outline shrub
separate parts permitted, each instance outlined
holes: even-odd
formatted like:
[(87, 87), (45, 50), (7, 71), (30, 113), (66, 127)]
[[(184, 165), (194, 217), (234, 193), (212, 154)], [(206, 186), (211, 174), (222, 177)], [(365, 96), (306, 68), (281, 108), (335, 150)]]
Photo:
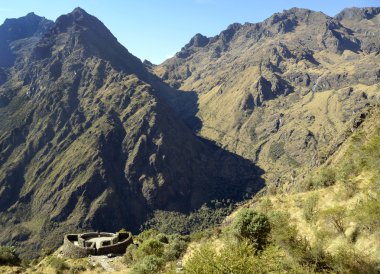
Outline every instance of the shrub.
[(165, 244), (168, 244), (169, 242), (169, 241), (168, 237), (164, 234), (160, 234), (158, 235), (157, 236), (157, 240)]
[(313, 194), (308, 197), (305, 200), (303, 204), (303, 214), (306, 220), (310, 222), (310, 221), (314, 220), (315, 217), (317, 213), (317, 209), (316, 209), (318, 202), (318, 196), (315, 194)]
[(351, 155), (346, 155), (345, 158), (346, 158), (345, 162), (340, 165), (338, 171), (337, 175), (337, 179), (338, 179), (344, 182), (350, 180), (351, 177), (355, 177), (356, 176), (360, 173), (360, 169), (356, 162), (353, 158), (355, 158)]
[(342, 206), (337, 206), (326, 210), (321, 213), (327, 223), (331, 224), (336, 230), (336, 231), (340, 233), (344, 233), (345, 229), (345, 219), (347, 216), (346, 208)]
[(278, 245), (285, 248), (287, 247), (297, 238), (298, 234), (297, 230), (295, 226), (289, 224), (290, 215), (287, 213), (277, 212), (273, 212), (269, 215), (271, 227), (271, 231), (270, 238), (271, 236), (271, 241), (276, 243)]
[(167, 261), (173, 261), (179, 258), (183, 253), (186, 250), (188, 243), (181, 239), (177, 238), (173, 240), (172, 240), (165, 250), (164, 257), (166, 260)]
[(293, 267), (297, 268), (299, 264), (304, 268), (304, 272), (309, 272), (305, 270), (307, 269), (311, 271), (324, 271), (331, 268), (331, 258), (329, 254), (325, 252), (322, 245), (318, 242), (312, 247), (307, 240), (299, 236), (296, 227), (293, 225), (289, 224), (289, 214), (279, 212), (275, 212), (270, 215), (271, 226), (272, 228), (271, 237), (272, 241), (283, 249), (294, 261)]
[(285, 152), (284, 145), (286, 145), (282, 142), (278, 143), (272, 143), (269, 149), (269, 155), (273, 161), (277, 161)]
[(213, 234), (211, 230), (209, 229), (208, 229), (201, 231), (197, 231), (191, 234), (190, 235), (191, 240), (194, 241), (200, 241), (202, 240), (211, 238)]
[(380, 208), (380, 195), (378, 194), (376, 195), (367, 195), (364, 199), (360, 201), (355, 209), (355, 213), (354, 217), (356, 221), (357, 221), (364, 227), (370, 231), (375, 231), (380, 229), (380, 220), (379, 216)]
[(258, 203), (259, 211), (264, 213), (266, 214), (272, 210), (273, 206), (273, 205), (270, 199), (266, 197), (265, 197), (261, 199), (259, 205)]
[(160, 257), (163, 255), (164, 249), (164, 244), (159, 241), (156, 239), (149, 239), (145, 241), (139, 246), (138, 251), (143, 253), (145, 255), (154, 255), (158, 257)]
[(257, 259), (253, 256), (256, 250), (249, 241), (244, 241), (241, 243), (231, 243), (219, 252), (207, 245), (202, 246), (200, 250), (196, 251), (190, 259), (186, 262), (185, 269), (185, 273), (211, 273), (209, 274), (218, 273), (256, 273), (260, 272), (257, 263)]
[(83, 272), (86, 271), (86, 267), (84, 266), (73, 266), (72, 268), (71, 266), (69, 273), (72, 274), (78, 274)]
[(69, 267), (66, 263), (64, 259), (53, 256), (49, 256), (47, 260), (47, 263), (59, 273), (65, 270), (68, 270), (69, 268)]
[(333, 258), (333, 266), (334, 270), (338, 273), (379, 273), (380, 269), (380, 264), (373, 261), (370, 257), (365, 254), (356, 252), (351, 246), (344, 245), (340, 247), (336, 253)]
[(160, 233), (157, 230), (153, 229), (147, 229), (143, 231), (136, 237), (137, 242), (138, 241), (143, 241), (157, 236)]
[(4, 246), (5, 247), (0, 247), (0, 265), (19, 265), (21, 261), (20, 260), (18, 256), (14, 247), (10, 247)]
[(348, 179), (343, 182), (343, 186), (344, 190), (342, 194), (341, 192), (339, 195), (344, 198), (349, 199), (347, 198), (351, 198), (356, 194), (357, 194), (359, 189), (357, 184), (354, 180), (350, 179)]
[(157, 274), (164, 264), (164, 260), (154, 255), (149, 255), (142, 258), (137, 264), (136, 263), (132, 269), (132, 273), (141, 274)]
[(293, 258), (297, 261), (302, 265), (310, 268), (317, 272), (323, 272), (328, 271), (332, 269), (331, 263), (332, 259), (331, 255), (325, 251), (324, 247), (318, 242), (312, 247), (309, 242), (304, 238), (298, 238), (291, 247), (290, 252)]
[(258, 250), (263, 250), (268, 240), (268, 236), (270, 232), (271, 228), (269, 220), (267, 216), (263, 214), (258, 213), (251, 209), (242, 209), (239, 213), (234, 222), (234, 228), (238, 235), (242, 237), (251, 241), (254, 247)]
[[(155, 258), (160, 258), (160, 263), (165, 264), (171, 261), (177, 260), (183, 253), (186, 249), (190, 238), (189, 236), (173, 235), (158, 234), (151, 230), (145, 233), (142, 233), (142, 237), (138, 236), (140, 239), (140, 245), (129, 245), (124, 256), (124, 263), (134, 266), (140, 271), (147, 271), (147, 266), (155, 263)], [(146, 261), (143, 265), (142, 260), (148, 256), (155, 256), (150, 258), (153, 261)], [(147, 234), (151, 236), (151, 238), (147, 238)], [(145, 238), (142, 242), (141, 238)]]
[(133, 262), (135, 258), (135, 253), (137, 249), (137, 245), (133, 244), (132, 244), (127, 247), (127, 248), (123, 258), (125, 263), (128, 264), (134, 263)]
[(333, 185), (335, 183), (336, 179), (336, 173), (334, 169), (330, 168), (322, 168), (313, 178), (313, 188), (316, 189)]

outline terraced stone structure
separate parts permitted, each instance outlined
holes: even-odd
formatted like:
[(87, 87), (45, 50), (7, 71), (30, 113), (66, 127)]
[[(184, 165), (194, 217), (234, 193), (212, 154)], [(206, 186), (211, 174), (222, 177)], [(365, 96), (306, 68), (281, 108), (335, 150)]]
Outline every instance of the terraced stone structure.
[(68, 234), (64, 236), (64, 243), (61, 251), (61, 255), (68, 258), (81, 258), (86, 257), (90, 255), (106, 255), (111, 253), (114, 254), (124, 254), (128, 245), (132, 243), (132, 236), (130, 232), (121, 233), (93, 232), (78, 234)]

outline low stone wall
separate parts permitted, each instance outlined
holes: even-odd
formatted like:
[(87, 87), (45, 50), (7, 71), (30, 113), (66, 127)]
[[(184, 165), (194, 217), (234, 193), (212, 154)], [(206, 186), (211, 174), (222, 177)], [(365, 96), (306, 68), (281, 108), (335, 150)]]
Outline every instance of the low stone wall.
[(76, 246), (73, 242), (78, 240), (78, 235), (76, 234), (69, 234), (64, 236), (64, 243), (61, 252), (62, 255), (67, 258), (82, 258), (87, 257), (90, 255), (96, 255), (96, 249), (92, 247), (88, 248), (84, 247)]
[[(90, 255), (106, 255), (111, 253), (116, 254), (124, 254), (127, 248), (132, 242), (132, 234), (128, 232), (129, 233), (117, 233), (115, 238), (114, 238), (109, 246), (104, 246), (97, 249), (94, 244), (90, 247), (85, 247), (86, 243), (86, 240), (99, 235), (108, 236), (114, 234), (106, 233), (96, 233), (74, 234), (69, 234), (64, 236), (64, 243), (62, 247), (61, 252), (62, 256), (69, 258), (82, 258), (87, 257)], [(74, 242), (78, 242), (79, 245), (75, 245)], [(116, 243), (114, 242), (119, 241)]]
[(132, 243), (132, 237), (131, 233), (124, 233), (126, 234), (123, 240), (122, 235), (123, 234), (119, 234), (119, 242), (115, 244), (108, 246), (104, 246), (97, 249), (97, 255), (105, 255), (110, 253), (117, 254), (123, 254), (126, 252), (126, 248)]

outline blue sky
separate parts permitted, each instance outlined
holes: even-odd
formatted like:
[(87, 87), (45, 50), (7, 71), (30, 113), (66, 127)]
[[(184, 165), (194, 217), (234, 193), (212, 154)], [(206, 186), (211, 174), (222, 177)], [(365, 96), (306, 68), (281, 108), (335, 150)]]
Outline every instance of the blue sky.
[(129, 51), (141, 59), (147, 59), (157, 64), (179, 51), (191, 38), (195, 33), (201, 33), (207, 36), (214, 36), (227, 27), (230, 23), (260, 22), (274, 13), (293, 7), (299, 7), (322, 11), (327, 14), (333, 16), (345, 7), (351, 7), (380, 6), (380, 0), (261, 0), (107, 0), (50, 0), (0, 0), (0, 20), (1, 24), (6, 18), (16, 18), (24, 15), (31, 11), (54, 21), (59, 15), (68, 13), (78, 6), (84, 8), (87, 12), (96, 16), (107, 26), (123, 45), (127, 47)]

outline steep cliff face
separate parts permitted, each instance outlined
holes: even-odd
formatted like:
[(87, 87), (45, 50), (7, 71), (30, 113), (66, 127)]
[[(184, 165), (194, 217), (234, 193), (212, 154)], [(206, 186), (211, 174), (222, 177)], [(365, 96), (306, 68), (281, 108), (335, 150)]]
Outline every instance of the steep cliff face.
[(129, 53), (99, 20), (78, 8), (71, 13), (60, 17), (38, 41), (20, 58), (16, 58), (14, 66), (0, 71), (0, 203), (0, 243), (17, 245), (26, 256), (39, 255), (36, 251), (44, 247), (54, 247), (60, 243), (65, 232), (85, 229), (100, 230), (137, 229), (152, 209), (189, 211), (212, 199), (225, 198), (241, 198), (247, 187), (255, 191), (261, 188), (260, 171), (250, 162), (195, 136), (164, 101), (157, 96), (159, 88), (170, 90), (146, 70), (140, 60)]
[[(345, 10), (334, 19), (319, 12), (294, 8), (274, 15), (260, 23), (233, 24), (216, 36), (208, 38), (198, 34), (174, 57), (151, 69), (171, 86), (183, 91), (183, 96), (173, 96), (171, 101), (173, 106), (189, 125), (202, 136), (215, 141), (229, 150), (255, 162), (265, 170), (269, 182), (286, 182), (299, 175), (303, 176), (308, 170), (324, 161), (331, 151), (352, 126), (353, 120), (363, 112), (368, 105), (377, 101), (379, 97), (379, 89), (378, 85), (380, 77), (378, 47), (380, 43), (378, 39), (379, 17), (378, 9), (357, 9)], [(185, 96), (190, 93), (198, 95), (195, 103), (189, 103)], [(201, 122), (192, 123), (194, 114)]]

